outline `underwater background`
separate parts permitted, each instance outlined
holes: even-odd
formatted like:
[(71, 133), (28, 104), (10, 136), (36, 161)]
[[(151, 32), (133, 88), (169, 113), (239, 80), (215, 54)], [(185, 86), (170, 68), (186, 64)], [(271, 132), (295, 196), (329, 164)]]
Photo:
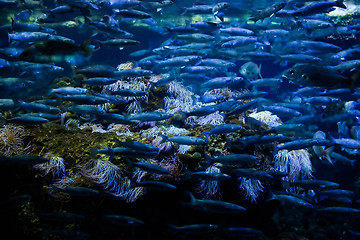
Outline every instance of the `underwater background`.
[(360, 28), (359, 1), (342, 0), (332, 1), (255, 1), (103, 0), (0, 0), (0, 144), (1, 188), (0, 211), (5, 223), (1, 224), (1, 239), (199, 239), (277, 239), (281, 240), (360, 239), (360, 175), (359, 158), (360, 138), (359, 71), (360, 63), (359, 32)]

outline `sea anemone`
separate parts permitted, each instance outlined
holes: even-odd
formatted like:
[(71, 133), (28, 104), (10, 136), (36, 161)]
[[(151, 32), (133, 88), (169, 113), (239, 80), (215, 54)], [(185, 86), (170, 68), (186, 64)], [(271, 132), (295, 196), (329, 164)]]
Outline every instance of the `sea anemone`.
[(261, 195), (259, 194), (264, 191), (264, 187), (260, 181), (261, 180), (252, 179), (248, 179), (241, 177), (237, 179), (240, 181), (239, 187), (245, 194), (245, 198), (251, 200), (251, 202), (256, 202), (257, 198)]
[(52, 154), (52, 153), (48, 153), (43, 157), (50, 159), (49, 162), (41, 164), (34, 165), (34, 168), (43, 172), (43, 176), (45, 176), (51, 173), (53, 177), (53, 178), (65, 176), (66, 171), (65, 166), (65, 160), (59, 156), (55, 155)]
[[(220, 187), (220, 183), (219, 181), (203, 180), (202, 180), (198, 189), (199, 192), (207, 199), (219, 197), (221, 196)], [(208, 173), (221, 173), (221, 169), (220, 168), (221, 164), (217, 163), (215, 163), (207, 168), (206, 171)]]
[(312, 168), (312, 164), (310, 160), (310, 153), (304, 149), (296, 150), (289, 151), (285, 149), (286, 150), (281, 150), (277, 152), (277, 153), (274, 157), (275, 163), (274, 167), (276, 171), (285, 172), (290, 174), (284, 179), (292, 182), (304, 179), (311, 178), (313, 170)]
[(92, 159), (84, 165), (82, 172), (83, 176), (104, 187), (111, 195), (122, 198), (128, 202), (133, 202), (143, 194), (141, 188), (132, 188), (131, 184), (131, 180), (126, 177), (123, 173), (121, 169), (110, 161), (103, 159)]
[(266, 124), (269, 128), (270, 128), (276, 127), (282, 124), (280, 118), (277, 116), (268, 111), (260, 111), (262, 112), (257, 112), (249, 114), (250, 117), (254, 118), (259, 121)]
[(133, 132), (131, 132), (128, 125), (120, 124), (110, 124), (107, 129), (108, 132), (114, 132), (116, 135), (121, 136), (132, 136), (134, 135)]
[(17, 126), (10, 124), (8, 124), (0, 128), (0, 150), (3, 155), (6, 155), (23, 154), (30, 151), (31, 146), (29, 145), (25, 145), (24, 140), (27, 135), (28, 137), (28, 135), (25, 130), (22, 126)]
[(220, 111), (216, 111), (216, 112), (203, 117), (198, 118), (197, 120), (197, 124), (202, 125), (210, 124), (210, 125), (214, 126), (226, 123), (224, 121), (224, 117), (218, 112)]

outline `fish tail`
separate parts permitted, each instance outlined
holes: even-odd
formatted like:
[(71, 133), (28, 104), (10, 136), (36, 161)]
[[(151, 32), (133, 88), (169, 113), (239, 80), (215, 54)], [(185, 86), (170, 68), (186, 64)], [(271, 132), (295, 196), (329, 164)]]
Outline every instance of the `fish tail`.
[(359, 78), (359, 73), (358, 71), (354, 73), (348, 80), (348, 85), (351, 92), (352, 93), (356, 92), (355, 91), (354, 85), (355, 81), (357, 81)]
[(210, 135), (210, 132), (201, 132), (205, 135), (206, 139), (207, 141)]
[(214, 158), (209, 156), (209, 155), (205, 153), (205, 157), (207, 164), (207, 166), (210, 166), (212, 163), (214, 159)]
[(331, 153), (333, 152), (334, 148), (334, 146), (330, 147), (325, 150), (325, 155), (324, 155), (327, 160), (328, 160), (330, 164), (334, 165), (334, 164), (331, 158)]
[(91, 38), (86, 39), (81, 45), (81, 49), (88, 55), (91, 56), (92, 54), (92, 52), (89, 47), (91, 40)]
[(0, 117), (0, 126), (2, 126), (6, 124), (6, 119), (2, 117)]
[(283, 185), (285, 189), (290, 189), (291, 187), (289, 182), (287, 181), (283, 181)]
[(90, 158), (94, 158), (97, 154), (98, 152), (96, 148), (90, 147)]
[(119, 147), (123, 146), (122, 142), (116, 138), (114, 138), (115, 143), (114, 146), (115, 147)]
[(165, 135), (161, 134), (159, 135), (162, 139), (160, 142), (160, 144), (166, 142), (168, 139), (169, 138)]
[(343, 4), (344, 0), (337, 0), (336, 2), (336, 6), (338, 6), (338, 7), (346, 9), (347, 8), (345, 4), (344, 3)]

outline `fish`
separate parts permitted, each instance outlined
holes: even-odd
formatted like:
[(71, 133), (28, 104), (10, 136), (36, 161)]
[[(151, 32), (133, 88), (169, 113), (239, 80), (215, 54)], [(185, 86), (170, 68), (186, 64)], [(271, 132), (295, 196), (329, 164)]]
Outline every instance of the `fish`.
[(322, 66), (307, 64), (300, 64), (293, 67), (287, 70), (283, 73), (282, 77), (296, 84), (303, 86), (311, 86), (324, 87), (328, 89), (332, 89), (349, 87), (353, 93), (354, 90), (354, 80), (355, 82), (357, 73), (350, 78), (345, 77), (335, 70), (331, 68), (326, 66)]
[(329, 11), (333, 10), (333, 7), (338, 7), (346, 9), (347, 8), (345, 4), (344, 6), (343, 0), (338, 0), (334, 1), (323, 1), (315, 2), (298, 9), (294, 11), (292, 15), (295, 16), (306, 16), (313, 15), (319, 13), (329, 12)]
[(285, 2), (280, 2), (282, 3), (277, 3), (270, 6), (262, 10), (255, 11), (254, 9), (252, 16), (253, 15), (249, 20), (251, 20), (255, 22), (255, 23), (259, 20), (263, 20), (266, 18), (271, 16), (275, 14), (279, 11), (286, 6), (287, 3)]
[(49, 159), (40, 156), (24, 154), (9, 156), (4, 155), (0, 154), (0, 163), (1, 165), (20, 166), (26, 166), (46, 163), (49, 162)]
[(121, 215), (114, 215), (110, 214), (112, 215), (103, 215), (102, 218), (105, 221), (115, 225), (118, 225), (126, 227), (138, 227), (144, 225), (144, 223), (142, 220), (135, 218), (127, 216)]
[(186, 202), (185, 204), (195, 210), (199, 210), (200, 211), (213, 213), (224, 214), (235, 215), (243, 213), (243, 212), (247, 210), (243, 207), (239, 205), (233, 203), (216, 200), (211, 200), (203, 199), (205, 200), (196, 199), (190, 192), (190, 202)]
[(10, 118), (4, 119), (6, 118), (0, 117), (0, 125), (4, 125), (6, 123), (11, 123), (15, 124), (28, 126), (37, 125), (49, 122), (49, 120), (45, 118), (41, 117), (34, 116), (30, 116), (23, 114)]
[(312, 209), (314, 208), (313, 204), (305, 200), (295, 196), (284, 194), (272, 194), (272, 196), (268, 201), (272, 200), (273, 199), (279, 200), (283, 205), (300, 207), (305, 208)]
[(230, 175), (219, 172), (207, 172), (202, 171), (192, 172), (186, 169), (185, 170), (185, 179), (189, 178), (190, 179), (194, 179), (208, 181), (222, 181), (230, 179), (231, 177)]
[(171, 172), (169, 170), (162, 167), (158, 165), (147, 162), (143, 162), (139, 161), (140, 162), (131, 161), (131, 160), (127, 158), (127, 162), (136, 167), (144, 171), (151, 172), (149, 173), (162, 174), (171, 174)]
[(244, 77), (251, 80), (258, 78), (258, 77), (262, 78), (261, 71), (261, 64), (259, 65), (253, 62), (247, 62), (242, 65), (241, 66), (239, 70), (240, 74)]
[(222, 228), (218, 225), (210, 224), (190, 224), (192, 225), (188, 225), (178, 226), (170, 225), (171, 228), (175, 230), (174, 231), (184, 234), (191, 235), (198, 235), (213, 234), (220, 230)]
[(131, 115), (127, 116), (127, 120), (134, 121), (132, 120), (137, 120), (142, 122), (155, 121), (160, 121), (172, 118), (173, 116), (174, 115), (169, 113), (163, 112), (146, 112), (142, 113), (138, 113)]
[(117, 47), (121, 50), (122, 50), (126, 47), (136, 45), (140, 43), (140, 42), (135, 40), (129, 39), (109, 39), (111, 40), (98, 41), (96, 42), (95, 49), (106, 46), (107, 47)]
[(179, 136), (169, 137), (165, 135), (161, 134), (160, 136), (162, 137), (162, 142), (166, 142), (169, 141), (184, 145), (204, 145), (208, 142), (204, 139), (199, 137), (189, 136)]
[(173, 191), (177, 189), (177, 187), (176, 186), (165, 182), (159, 181), (154, 181), (148, 180), (150, 181), (145, 181), (139, 182), (135, 185), (137, 186), (146, 188), (147, 190), (160, 191)]
[(67, 62), (75, 64), (83, 62), (92, 55), (92, 51), (89, 47), (90, 39), (86, 39), (80, 46), (72, 43), (61, 41), (44, 41), (33, 44), (24, 50), (20, 55), (20, 59), (24, 61), (32, 62), (45, 63), (49, 63)]
[(284, 143), (285, 144), (275, 146), (274, 153), (274, 154), (281, 150), (285, 149), (290, 151), (293, 150), (304, 149), (309, 147), (318, 146), (323, 146), (328, 147), (334, 145), (334, 141), (329, 140), (327, 139), (317, 138), (313, 138), (311, 139), (304, 139), (294, 140), (290, 142)]
[(209, 165), (214, 162), (216, 162), (220, 163), (224, 165), (229, 165), (246, 166), (250, 165), (259, 160), (260, 160), (260, 158), (256, 156), (248, 154), (229, 154), (231, 155), (227, 155), (216, 157), (211, 157), (207, 155), (205, 155), (205, 159), (207, 160), (207, 164)]
[[(329, 163), (333, 164), (331, 157), (331, 153), (333, 152), (334, 148), (335, 147), (331, 147), (325, 150), (325, 147), (321, 146), (312, 146), (313, 150), (317, 156), (321, 159), (325, 158), (327, 159)], [(326, 134), (322, 131), (318, 130), (314, 135), (313, 138), (317, 138), (326, 139)]]
[(237, 176), (238, 177), (242, 177), (242, 178), (258, 180), (265, 181), (271, 181), (273, 178), (273, 176), (269, 174), (265, 171), (262, 171), (250, 168), (236, 168), (231, 170), (231, 173)]
[(62, 192), (67, 194), (73, 197), (73, 196), (78, 197), (93, 197), (99, 194), (100, 192), (97, 190), (91, 188), (85, 187), (72, 186), (68, 186), (61, 188), (57, 187), (53, 185), (52, 188), (57, 192)]
[(207, 140), (210, 135), (219, 134), (224, 134), (238, 131), (244, 128), (240, 125), (234, 124), (223, 124), (212, 128), (209, 132), (203, 132), (203, 133), (206, 137)]
[(124, 18), (128, 18), (143, 19), (151, 18), (151, 15), (145, 12), (139, 10), (131, 9), (122, 9), (116, 12), (117, 17), (118, 16), (120, 16)]

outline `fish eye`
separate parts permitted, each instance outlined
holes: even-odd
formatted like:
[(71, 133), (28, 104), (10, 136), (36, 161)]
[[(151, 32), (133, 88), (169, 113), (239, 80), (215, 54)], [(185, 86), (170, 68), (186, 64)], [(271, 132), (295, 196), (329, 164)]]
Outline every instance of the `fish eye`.
[(308, 79), (308, 76), (304, 74), (303, 73), (301, 77), (304, 79)]
[(294, 76), (295, 72), (294, 70), (290, 70), (289, 72), (292, 76), (293, 74)]

